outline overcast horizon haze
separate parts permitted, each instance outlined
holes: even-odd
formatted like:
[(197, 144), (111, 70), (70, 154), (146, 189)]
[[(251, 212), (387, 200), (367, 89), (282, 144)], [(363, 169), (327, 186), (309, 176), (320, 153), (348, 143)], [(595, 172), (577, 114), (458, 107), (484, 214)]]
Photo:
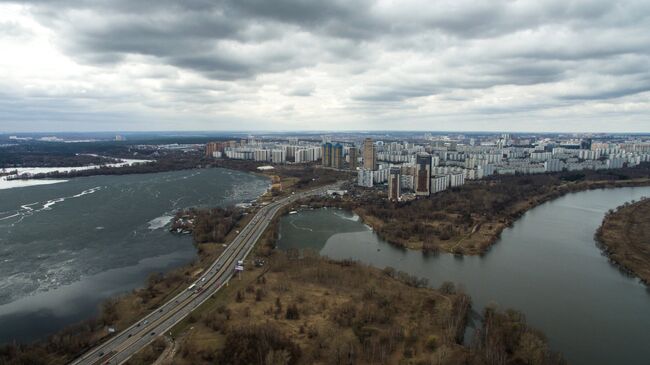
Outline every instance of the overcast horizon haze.
[(0, 133), (38, 132), (163, 131), (229, 132), (242, 131), (394, 131), (650, 133), (650, 1), (549, 0), (443, 1), (377, 1), (371, 0), (316, 2), (303, 0), (145, 1), (0, 0)]

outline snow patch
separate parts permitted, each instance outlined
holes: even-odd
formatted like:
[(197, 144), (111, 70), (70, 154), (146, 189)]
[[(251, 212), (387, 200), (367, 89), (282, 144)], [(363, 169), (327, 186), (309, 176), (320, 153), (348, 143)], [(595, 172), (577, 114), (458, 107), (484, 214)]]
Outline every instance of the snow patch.
[(148, 227), (150, 230), (154, 230), (159, 229), (164, 227), (171, 222), (174, 217), (175, 216), (169, 215), (165, 215), (160, 217), (155, 218), (148, 222)]

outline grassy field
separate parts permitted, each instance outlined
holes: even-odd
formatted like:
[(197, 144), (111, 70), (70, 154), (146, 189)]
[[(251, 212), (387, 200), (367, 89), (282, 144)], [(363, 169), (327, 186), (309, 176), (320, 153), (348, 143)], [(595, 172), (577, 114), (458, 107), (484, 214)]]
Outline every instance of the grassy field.
[(336, 359), (352, 357), (355, 361), (396, 363), (398, 359), (406, 357), (416, 360), (427, 356), (440, 348), (448, 359), (463, 358), (467, 350), (456, 342), (465, 324), (466, 313), (469, 308), (469, 297), (459, 293), (442, 294), (437, 291), (408, 285), (389, 274), (354, 263), (337, 263), (309, 254), (293, 258), (281, 253), (275, 253), (269, 267), (250, 268), (240, 277), (234, 278), (226, 289), (207, 302), (174, 330), (180, 347), (174, 364), (204, 364), (215, 363), (234, 364), (263, 363), (268, 358), (288, 359), (288, 363), (337, 363)]
[(650, 199), (644, 199), (638, 202), (627, 203), (608, 213), (596, 234), (596, 239), (611, 260), (620, 266), (622, 270), (641, 279), (646, 285), (650, 285)]

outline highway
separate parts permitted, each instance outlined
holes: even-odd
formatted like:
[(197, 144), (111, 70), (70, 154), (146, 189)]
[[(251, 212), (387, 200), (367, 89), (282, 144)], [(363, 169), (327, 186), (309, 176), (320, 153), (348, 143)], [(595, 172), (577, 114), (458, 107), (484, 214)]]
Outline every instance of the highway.
[(264, 232), (275, 215), (280, 209), (298, 199), (311, 195), (324, 194), (326, 190), (335, 188), (335, 184), (303, 192), (297, 193), (273, 202), (259, 209), (253, 218), (239, 233), (223, 252), (188, 289), (183, 291), (126, 329), (120, 331), (105, 342), (93, 348), (75, 360), (71, 364), (76, 365), (121, 364), (161, 335), (166, 333), (196, 308), (227, 283), (234, 274), (234, 268), (239, 260), (244, 260)]

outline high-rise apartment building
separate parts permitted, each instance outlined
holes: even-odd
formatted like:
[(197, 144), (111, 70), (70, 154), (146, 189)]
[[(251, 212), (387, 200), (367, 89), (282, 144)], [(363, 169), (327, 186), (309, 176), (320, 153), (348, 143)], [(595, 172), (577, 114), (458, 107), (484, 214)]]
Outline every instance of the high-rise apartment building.
[(349, 162), (349, 166), (350, 170), (356, 170), (358, 166), (358, 151), (356, 147), (357, 146), (352, 146), (349, 150), (348, 154)]
[(338, 169), (342, 169), (344, 164), (343, 151), (343, 146), (338, 143), (334, 145), (329, 142), (323, 144), (321, 149), (322, 153), (322, 167), (333, 167)]
[(401, 182), (400, 181), (400, 167), (391, 167), (390, 170), (388, 182), (388, 196), (389, 200), (394, 201), (399, 201), (400, 199)]
[(376, 147), (371, 138), (365, 138), (363, 145), (363, 165), (364, 169), (373, 170), (373, 171), (378, 169), (377, 158)]
[(333, 147), (331, 143), (327, 142), (322, 145), (322, 166), (327, 167), (331, 167), (332, 165), (332, 158), (331, 160), (332, 155), (332, 151)]
[(337, 169), (342, 169), (343, 167), (343, 147), (342, 145), (337, 143), (337, 144), (332, 147), (331, 162), (331, 166)]
[(208, 157), (213, 157), (215, 151), (216, 152), (224, 152), (225, 148), (230, 146), (231, 141), (224, 141), (222, 142), (208, 142), (206, 145), (205, 152), (205, 156)]
[(429, 196), (431, 191), (430, 187), (431, 179), (431, 161), (432, 163), (431, 155), (425, 154), (419, 154), (416, 158), (416, 166), (415, 191), (417, 196)]

